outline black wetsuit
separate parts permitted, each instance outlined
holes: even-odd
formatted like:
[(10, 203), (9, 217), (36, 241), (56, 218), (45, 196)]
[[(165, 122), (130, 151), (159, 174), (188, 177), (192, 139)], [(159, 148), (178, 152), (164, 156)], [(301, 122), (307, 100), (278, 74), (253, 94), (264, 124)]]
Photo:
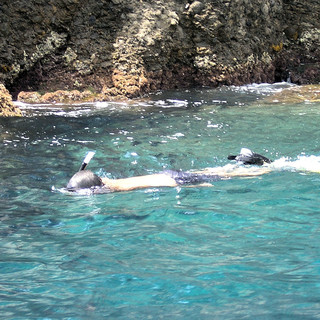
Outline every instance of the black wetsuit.
[(197, 173), (188, 172), (171, 170), (166, 170), (162, 172), (160, 172), (167, 175), (174, 179), (177, 183), (178, 185), (191, 184), (195, 184), (213, 181), (217, 181), (222, 179), (220, 176), (216, 175), (201, 174)]

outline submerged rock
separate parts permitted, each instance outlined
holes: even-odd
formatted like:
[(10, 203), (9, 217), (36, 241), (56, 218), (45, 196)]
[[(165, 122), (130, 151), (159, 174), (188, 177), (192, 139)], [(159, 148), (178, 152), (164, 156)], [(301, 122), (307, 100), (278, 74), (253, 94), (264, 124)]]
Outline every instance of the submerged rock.
[(286, 104), (290, 103), (313, 102), (320, 102), (320, 85), (304, 85), (300, 86), (295, 86), (288, 88), (276, 93), (271, 96), (267, 98), (267, 102), (274, 103), (281, 103)]
[(12, 101), (12, 98), (8, 91), (3, 84), (0, 84), (0, 116), (6, 117), (13, 116), (22, 116), (22, 114), (19, 108), (14, 105)]

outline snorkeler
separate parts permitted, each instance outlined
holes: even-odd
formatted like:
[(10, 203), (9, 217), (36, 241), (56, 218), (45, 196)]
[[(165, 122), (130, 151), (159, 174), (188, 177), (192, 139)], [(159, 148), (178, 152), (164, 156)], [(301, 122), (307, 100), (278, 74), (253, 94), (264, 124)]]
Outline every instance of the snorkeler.
[[(137, 189), (153, 187), (175, 187), (183, 185), (212, 186), (211, 182), (226, 179), (233, 177), (248, 177), (261, 175), (270, 172), (270, 169), (263, 167), (257, 168), (236, 166), (232, 165), (227, 165), (223, 167), (209, 168), (198, 171), (190, 171), (186, 172), (182, 171), (166, 170), (160, 173), (119, 179), (112, 179), (104, 177), (100, 177), (90, 171), (85, 169), (87, 165), (95, 153), (90, 151), (85, 158), (78, 172), (72, 176), (67, 185), (67, 190), (76, 192), (83, 189), (90, 189), (90, 193), (105, 193), (119, 191), (129, 191)], [(250, 149), (243, 148), (238, 156), (229, 156), (228, 160), (235, 160), (241, 164), (248, 165), (252, 164), (261, 166), (266, 163), (271, 163), (271, 160), (261, 155), (254, 153)]]

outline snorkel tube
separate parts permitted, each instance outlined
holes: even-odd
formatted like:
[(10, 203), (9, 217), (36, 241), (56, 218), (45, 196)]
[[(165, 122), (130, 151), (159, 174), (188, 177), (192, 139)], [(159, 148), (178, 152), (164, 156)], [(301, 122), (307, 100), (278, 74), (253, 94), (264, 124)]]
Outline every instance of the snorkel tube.
[(81, 171), (85, 169), (95, 154), (95, 151), (89, 151), (86, 155), (80, 167), (79, 171)]
[(92, 187), (101, 186), (103, 185), (101, 178), (89, 170), (85, 170), (85, 169), (95, 154), (95, 152), (93, 151), (89, 151), (86, 155), (80, 167), (79, 171), (72, 176), (67, 185), (67, 189), (70, 191), (75, 191), (81, 189), (87, 189)]

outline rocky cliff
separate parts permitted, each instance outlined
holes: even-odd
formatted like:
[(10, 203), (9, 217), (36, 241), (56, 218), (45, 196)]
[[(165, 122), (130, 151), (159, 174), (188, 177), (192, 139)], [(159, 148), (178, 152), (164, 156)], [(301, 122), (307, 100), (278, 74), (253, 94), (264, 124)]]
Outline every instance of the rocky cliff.
[(0, 82), (4, 83), (16, 99), (19, 91), (33, 91), (78, 90), (80, 95), (85, 92), (88, 99), (106, 99), (124, 97), (135, 97), (153, 90), (203, 85), (208, 86), (280, 81), (288, 78), (297, 83), (319, 83), (320, 2), (316, 0), (205, 0), (198, 1), (178, 0), (41, 0), (2, 0), (0, 6)]

